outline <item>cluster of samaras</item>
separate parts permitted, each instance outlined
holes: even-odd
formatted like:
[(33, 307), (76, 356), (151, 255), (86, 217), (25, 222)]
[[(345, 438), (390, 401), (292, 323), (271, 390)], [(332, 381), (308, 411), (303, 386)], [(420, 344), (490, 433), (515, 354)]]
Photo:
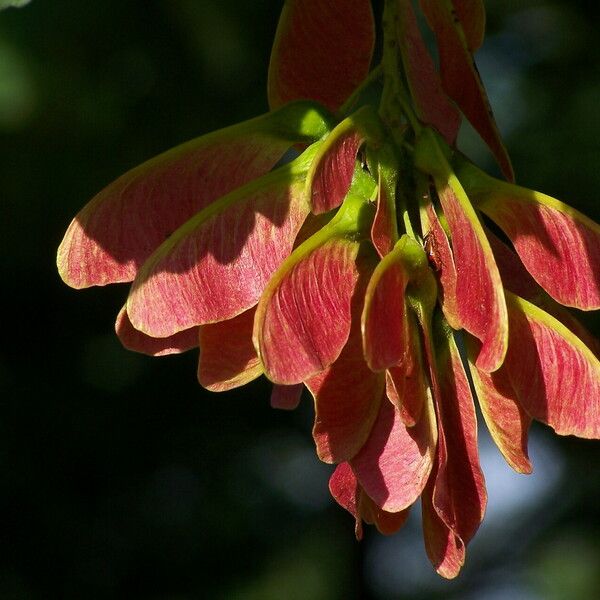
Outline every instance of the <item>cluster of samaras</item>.
[[(388, 534), (402, 526), (411, 505), (421, 498), (425, 547), (437, 571), (448, 578), (456, 575), (464, 561), (465, 547), (483, 519), (487, 496), (478, 457), (476, 412), (466, 370), (470, 371), (483, 417), (500, 451), (515, 470), (528, 473), (527, 434), (532, 418), (547, 424), (558, 433), (600, 438), (600, 368), (596, 343), (564, 306), (588, 310), (600, 308), (600, 227), (575, 210), (546, 195), (514, 185), (511, 167), (472, 58), (483, 38), (485, 16), (482, 3), (475, 0), (421, 0), (420, 7), (436, 38), (440, 66), (438, 71), (422, 39), (410, 0), (389, 0), (384, 8), (382, 64), (370, 71), (374, 39), (373, 16), (369, 0), (289, 0), (284, 6), (269, 68), (270, 113), (183, 144), (131, 170), (100, 192), (71, 223), (57, 255), (63, 279), (74, 288), (133, 281), (127, 302), (117, 317), (116, 332), (126, 347), (157, 356), (200, 347), (199, 380), (209, 390), (228, 390), (264, 374), (274, 383), (273, 406), (295, 408), (304, 385), (313, 395), (316, 415), (313, 434), (319, 458), (338, 465), (329, 484), (335, 499), (355, 516), (358, 537), (364, 520)], [(453, 147), (463, 113), (493, 152), (507, 181), (496, 180), (479, 170)], [(292, 147), (297, 158), (282, 163)]]

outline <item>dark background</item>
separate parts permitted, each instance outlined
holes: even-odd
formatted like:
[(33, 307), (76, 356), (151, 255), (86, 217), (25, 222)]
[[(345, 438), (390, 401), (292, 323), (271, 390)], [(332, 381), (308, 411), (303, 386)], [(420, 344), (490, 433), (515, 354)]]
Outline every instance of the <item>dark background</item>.
[[(467, 556), (467, 565), (458, 580), (448, 583), (435, 576), (423, 552), (417, 513), (399, 535), (387, 539), (369, 532), (361, 545), (354, 542), (352, 519), (329, 500), (326, 483), (331, 469), (315, 459), (310, 434), (312, 414), (308, 398), (295, 414), (270, 410), (267, 384), (261, 380), (228, 395), (207, 394), (195, 383), (196, 354), (154, 359), (125, 352), (113, 334), (113, 320), (126, 295), (126, 286), (75, 292), (61, 283), (55, 269), (55, 251), (71, 218), (94, 193), (125, 170), (182, 141), (266, 111), (267, 61), (281, 3), (225, 0), (104, 0), (100, 2), (34, 0), (28, 7), (0, 12), (0, 273), (3, 307), (0, 365), (0, 599), (141, 598), (183, 600), (194, 598), (289, 599), (410, 598), (573, 600), (600, 597), (600, 443), (554, 436), (546, 427), (534, 426), (530, 447), (536, 473), (529, 477), (512, 474), (481, 431), (481, 451), (490, 495), (488, 515)], [(488, 41), (477, 57), (521, 183), (563, 199), (598, 220), (600, 176), (600, 53), (597, 41), (597, 14), (582, 1), (488, 1)], [(485, 166), (489, 160), (474, 137), (466, 131), (462, 147)], [(587, 323), (598, 333), (598, 318), (592, 316)]]

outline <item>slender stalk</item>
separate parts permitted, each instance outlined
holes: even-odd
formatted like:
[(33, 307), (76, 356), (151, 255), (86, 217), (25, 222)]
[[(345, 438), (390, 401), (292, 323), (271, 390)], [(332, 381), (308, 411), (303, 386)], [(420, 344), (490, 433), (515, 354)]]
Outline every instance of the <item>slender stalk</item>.
[(384, 74), (384, 88), (382, 96), (380, 111), (382, 117), (392, 125), (392, 132), (396, 132), (399, 124), (398, 113), (401, 112), (405, 116), (416, 135), (422, 129), (410, 102), (409, 96), (400, 76), (402, 69), (399, 58), (398, 41), (398, 16), (397, 0), (385, 0), (383, 19), (382, 21), (384, 38), (384, 45), (382, 62)]
[(414, 232), (408, 211), (407, 209), (402, 209), (402, 217), (406, 232), (410, 237), (416, 241), (418, 240)]
[(380, 79), (383, 75), (383, 68), (382, 64), (380, 64), (374, 68), (353, 92), (339, 109), (339, 113), (341, 116), (345, 116), (350, 112), (357, 101), (366, 88), (378, 79)]

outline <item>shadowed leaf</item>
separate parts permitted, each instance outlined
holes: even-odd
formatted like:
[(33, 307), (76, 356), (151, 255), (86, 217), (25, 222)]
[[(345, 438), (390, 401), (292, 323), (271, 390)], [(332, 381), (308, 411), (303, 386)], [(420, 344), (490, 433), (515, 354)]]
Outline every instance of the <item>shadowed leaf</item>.
[(399, 8), (398, 35), (406, 77), (420, 120), (436, 129), (450, 145), (454, 144), (460, 125), (460, 114), (454, 105), (448, 98), (442, 87), (440, 77), (419, 30), (412, 6), (411, 0), (400, 0), (398, 4)]
[(409, 315), (409, 335), (408, 340), (409, 346), (405, 358), (400, 365), (389, 368), (386, 374), (386, 393), (391, 402), (396, 406), (405, 425), (412, 428), (419, 420), (428, 397), (428, 384), (425, 377), (419, 330), (412, 315)]
[(371, 499), (361, 487), (361, 493), (359, 499), (360, 513), (364, 521), (368, 524), (374, 524), (380, 534), (387, 535), (394, 535), (406, 522), (409, 515), (410, 508), (401, 511), (393, 512), (386, 511), (378, 507), (372, 499)]
[[(450, 262), (442, 235), (436, 236), (436, 248), (442, 252), (442, 260), (446, 260), (449, 280), (444, 288), (444, 302), (453, 326), (463, 328), (482, 341), (482, 345), (477, 361), (477, 366), (487, 372), (492, 372), (500, 367), (505, 356), (508, 340), (508, 321), (502, 283), (489, 242), (479, 218), (461, 184), (449, 163), (451, 151), (440, 137), (430, 129), (423, 129), (415, 147), (415, 164), (422, 171), (432, 176), (451, 236), (451, 246), (457, 282), (453, 285), (454, 274)], [(421, 210), (424, 225), (435, 226), (436, 219), (431, 210)], [(455, 299), (451, 299), (452, 287), (455, 291)]]
[(423, 217), (427, 223), (424, 228), (426, 232), (425, 245), (429, 260), (437, 274), (440, 286), (440, 299), (443, 312), (449, 324), (455, 329), (461, 329), (460, 311), (458, 307), (457, 290), (457, 274), (451, 247), (447, 236), (440, 222), (433, 205), (429, 202), (425, 210)]
[(302, 169), (296, 171), (295, 164), (305, 158), (301, 158), (225, 196), (193, 217), (160, 246), (144, 265), (133, 284), (128, 301), (128, 313), (135, 327), (156, 336), (166, 336), (191, 326), (229, 319), (246, 310), (255, 304), (275, 271), (292, 250), (295, 238), (309, 211), (302, 193)]
[(501, 365), (505, 355), (508, 339), (508, 321), (502, 283), (489, 243), (477, 216), (458, 181), (454, 179), (454, 189), (449, 185), (439, 185), (438, 193), (452, 236), (452, 250), (456, 274), (456, 297), (455, 304), (461, 326), (481, 340), (482, 346), (476, 361), (477, 366), (488, 372), (494, 371)]
[(600, 340), (590, 333), (574, 315), (570, 311), (570, 310), (559, 304), (546, 295), (541, 302), (531, 302), (559, 321), (564, 325), (589, 348), (596, 357), (600, 359)]
[(262, 374), (262, 370), (252, 342), (252, 332), (255, 309), (250, 309), (231, 319), (216, 323), (201, 326), (199, 335), (200, 355), (198, 370), (198, 380), (203, 387), (215, 392), (229, 390), (246, 384)]
[(454, 13), (452, 0), (421, 0), (421, 6), (426, 17), (435, 34), (438, 46), (442, 84), (445, 91), (455, 102), (492, 151), (504, 175), (508, 180), (513, 181), (514, 177), (511, 163), (490, 107), (489, 101), (471, 52), (470, 46), (478, 43), (482, 25), (479, 18), (474, 15), (472, 19), (466, 20), (467, 31), (464, 31), (459, 17), (466, 15), (467, 2), (458, 3), (462, 8)]
[(390, 535), (396, 532), (405, 523), (408, 516), (408, 510), (393, 513), (382, 510), (374, 504), (358, 483), (349, 463), (340, 463), (330, 477), (329, 486), (330, 492), (337, 503), (353, 515), (355, 519), (355, 533), (358, 540), (362, 539), (362, 521), (376, 526), (379, 532), (385, 535)]
[[(358, 283), (371, 274), (373, 258), (368, 245), (361, 242), (368, 234), (372, 221), (372, 206), (368, 200), (374, 190), (374, 182), (366, 175), (356, 179), (342, 206), (328, 224), (294, 250), (271, 279), (259, 302), (254, 329), (254, 342), (268, 377), (274, 382), (288, 385), (298, 383), (324, 370), (336, 360), (348, 339), (351, 326), (351, 307)], [(359, 258), (361, 243), (364, 251)]]
[(319, 0), (286, 0), (277, 29), (269, 66), (268, 93), (271, 108), (276, 108), (292, 100), (309, 99), (322, 103), (332, 110), (337, 110), (367, 75), (373, 51), (375, 31), (371, 3), (367, 0), (330, 0), (326, 3)]
[(486, 235), (492, 249), (494, 256), (501, 278), (504, 287), (514, 293), (531, 301), (536, 297), (538, 300), (543, 291), (531, 276), (519, 258), (517, 254), (488, 229), (486, 229)]
[(358, 277), (358, 271), (355, 263), (359, 248), (359, 243), (341, 238), (331, 238), (315, 248), (307, 246), (310, 239), (297, 249), (272, 279), (260, 301), (255, 330), (255, 338), (265, 370), (271, 380), (277, 383), (288, 384), (298, 383), (323, 370), (333, 363), (340, 353), (348, 338), (351, 318), (350, 311), (352, 298)]
[(60, 275), (67, 284), (76, 288), (132, 281), (140, 267), (158, 246), (192, 216), (222, 196), (270, 170), (293, 142), (315, 140), (327, 131), (326, 117), (307, 103), (297, 103), (281, 110), (201, 137), (176, 147), (130, 170), (101, 191), (83, 208), (70, 225), (58, 250), (57, 263)]
[(485, 8), (483, 0), (452, 0), (457, 17), (459, 20), (466, 39), (467, 47), (472, 54), (482, 45), (484, 37), (486, 20)]
[(398, 238), (398, 234), (396, 218), (395, 192), (397, 181), (397, 169), (378, 163), (378, 184), (377, 207), (371, 230), (371, 239), (378, 254), (382, 258), (392, 250)]
[(151, 337), (135, 329), (132, 325), (127, 315), (125, 305), (120, 311), (116, 319), (115, 328), (116, 333), (124, 347), (130, 350), (154, 356), (162, 356), (184, 352), (198, 346), (198, 327), (193, 327), (189, 329), (181, 331), (171, 336), (164, 338), (157, 338)]
[(560, 435), (574, 435), (585, 438), (600, 438), (600, 362), (585, 344), (556, 319), (527, 301), (507, 293), (511, 333), (511, 340), (505, 366), (510, 382), (523, 408), (534, 418), (549, 425)]
[(274, 384), (272, 390), (270, 399), (270, 403), (273, 408), (285, 410), (294, 410), (299, 405), (304, 387), (303, 384), (287, 385), (282, 385)]
[(524, 410), (518, 401), (516, 394), (509, 380), (506, 369), (502, 368), (494, 373), (488, 374), (478, 369), (471, 359), (472, 351), (469, 347), (469, 365), (479, 404), (487, 426), (494, 441), (509, 465), (516, 471), (520, 473), (532, 473), (532, 467), (527, 452), (528, 433), (531, 422), (531, 418)]
[(356, 127), (351, 118), (343, 121), (327, 136), (316, 155), (307, 174), (306, 185), (306, 194), (313, 213), (318, 214), (327, 212), (341, 205), (350, 188), (355, 170), (357, 153), (360, 147), (364, 141), (365, 137)]
[(465, 556), (465, 546), (461, 539), (444, 522), (439, 516), (434, 508), (432, 499), (433, 491), (433, 483), (435, 479), (435, 470), (422, 495), (422, 512), (423, 532), (426, 552), (438, 574), (448, 579), (455, 578), (464, 564)]
[[(487, 499), (483, 474), (480, 467), (477, 444), (477, 421), (469, 384), (453, 336), (439, 320), (436, 329), (436, 359), (432, 374), (438, 426), (437, 467), (432, 498), (433, 507), (443, 523), (458, 539), (454, 541), (448, 531), (446, 538), (451, 555), (457, 560), (464, 551), (461, 547), (469, 542), (477, 530), (484, 516)], [(438, 538), (444, 530), (434, 523)]]
[(396, 512), (406, 509), (419, 497), (429, 477), (435, 454), (435, 421), (431, 404), (423, 411), (420, 421), (413, 427), (407, 429), (398, 412), (390, 402), (384, 399), (381, 404), (378, 416), (368, 440), (357, 455), (350, 461), (353, 469), (361, 485), (377, 506), (387, 511)]
[(536, 281), (549, 295), (562, 304), (585, 310), (594, 310), (600, 308), (600, 226), (574, 209), (547, 195), (485, 177), (481, 186), (474, 179), (473, 197), (479, 208), (501, 227), (513, 244), (521, 260)]
[(405, 299), (405, 290), (409, 280), (409, 275), (403, 257), (403, 243), (401, 240), (393, 250), (380, 261), (374, 271), (367, 288), (361, 322), (363, 338), (364, 355), (370, 368), (375, 371), (382, 371), (403, 361), (408, 350), (408, 334), (407, 311)]
[(513, 293), (536, 305), (557, 319), (570, 330), (598, 357), (600, 356), (600, 342), (592, 335), (585, 328), (569, 310), (549, 297), (531, 276), (524, 266), (516, 253), (489, 231), (486, 231), (500, 272), (504, 287)]
[(329, 489), (332, 496), (338, 504), (349, 512), (355, 519), (355, 533), (357, 540), (361, 540), (363, 536), (362, 518), (359, 511), (359, 506), (361, 491), (360, 486), (350, 466), (346, 461), (338, 465), (330, 477), (329, 482)]
[[(359, 317), (361, 307), (357, 306), (358, 310), (354, 310), (353, 323), (348, 342), (339, 357), (329, 368), (306, 381), (307, 386), (315, 398), (315, 419), (313, 434), (319, 458), (326, 462), (340, 462), (354, 457), (366, 441), (378, 413), (384, 385), (383, 374), (375, 373), (368, 368), (363, 356)], [(358, 294), (356, 304), (362, 303), (362, 294)]]

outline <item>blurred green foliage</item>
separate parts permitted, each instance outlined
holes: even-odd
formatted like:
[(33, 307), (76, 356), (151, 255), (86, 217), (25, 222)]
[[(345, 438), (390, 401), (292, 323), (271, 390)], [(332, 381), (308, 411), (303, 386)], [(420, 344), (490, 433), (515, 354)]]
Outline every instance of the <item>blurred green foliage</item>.
[[(376, 578), (378, 538), (370, 533), (361, 545), (354, 543), (351, 519), (328, 500), (328, 467), (317, 463), (310, 438), (311, 408), (307, 400), (295, 414), (272, 411), (268, 405), (269, 386), (263, 380), (224, 396), (204, 393), (195, 382), (195, 354), (154, 360), (126, 352), (112, 334), (112, 322), (127, 293), (125, 287), (74, 292), (61, 283), (54, 267), (55, 250), (70, 219), (97, 190), (130, 167), (179, 142), (266, 111), (266, 68), (281, 3), (225, 0), (109, 0), (91, 2), (37, 0), (26, 7), (0, 13), (0, 266), (4, 303), (3, 342), (0, 354), (0, 506), (2, 541), (0, 548), (0, 599), (94, 598), (219, 599), (477, 598), (586, 599), (599, 594), (600, 550), (600, 444), (572, 439), (552, 439), (539, 427), (540, 439), (555, 450), (535, 465), (542, 479), (554, 461), (563, 465), (554, 485), (532, 508), (516, 505), (469, 554), (467, 568), (458, 581), (448, 584), (427, 576), (417, 588), (385, 585), (411, 571), (401, 552), (388, 573)], [(518, 181), (563, 199), (599, 221), (600, 155), (600, 63), (595, 5), (580, 1), (488, 0), (488, 41), (477, 57), (515, 164)], [(479, 142), (466, 130), (462, 141), (481, 163), (492, 167)], [(397, 538), (419, 539), (416, 523)], [(585, 317), (598, 334), (598, 317)]]

